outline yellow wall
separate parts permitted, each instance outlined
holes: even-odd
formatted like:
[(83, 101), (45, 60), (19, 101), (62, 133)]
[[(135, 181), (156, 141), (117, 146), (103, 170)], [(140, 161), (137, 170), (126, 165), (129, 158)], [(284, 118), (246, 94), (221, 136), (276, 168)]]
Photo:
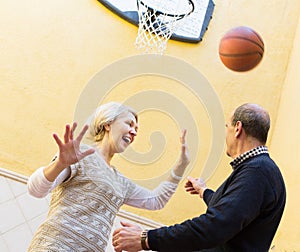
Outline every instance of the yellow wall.
[[(0, 0), (0, 79), (1, 111), (0, 166), (28, 176), (38, 167), (48, 162), (56, 151), (56, 147), (51, 137), (52, 132), (62, 133), (65, 123), (72, 121), (78, 100), (85, 87), (94, 76), (105, 67), (123, 58), (140, 54), (133, 45), (137, 32), (137, 28), (114, 15), (96, 1), (45, 0), (37, 2), (32, 0), (22, 1), (10, 1)], [(297, 113), (300, 104), (297, 98), (299, 91), (299, 79), (298, 62), (300, 46), (299, 23), (300, 4), (299, 0), (271, 1), (228, 1), (215, 0), (215, 10), (211, 22), (202, 42), (198, 44), (188, 44), (170, 40), (165, 55), (175, 57), (186, 62), (203, 74), (215, 90), (227, 115), (238, 105), (245, 102), (256, 102), (267, 108), (271, 114), (272, 124), (269, 141), (270, 150), (274, 159), (280, 164), (287, 184), (288, 200), (284, 218), (273, 244), (278, 251), (300, 251), (300, 244), (298, 240), (300, 219), (296, 213), (299, 206), (297, 195), (299, 188), (297, 181), (299, 175), (297, 153), (299, 149), (299, 135), (297, 128), (299, 117)], [(157, 76), (148, 77), (142, 76), (121, 82), (104, 100), (116, 100), (123, 101), (139, 92), (152, 89), (164, 91), (179, 99), (190, 111), (198, 126), (200, 150), (190, 173), (194, 176), (198, 176), (209, 152), (211, 130), (205, 110), (196, 97), (181, 85), (169, 79)], [(134, 146), (139, 152), (147, 152), (151, 147), (149, 140), (150, 132), (157, 130), (163, 133), (167, 141), (165, 152), (156, 164), (138, 166), (120, 158), (115, 159), (116, 165), (130, 177), (141, 179), (141, 176), (156, 176), (165, 171), (175, 162), (178, 151), (176, 146), (180, 129), (171, 117), (161, 114), (156, 118), (152, 112), (146, 112), (141, 115), (140, 135)], [(236, 73), (224, 68), (218, 57), (218, 44), (221, 37), (227, 30), (240, 25), (250, 26), (261, 35), (265, 43), (265, 55), (258, 67), (246, 73)], [(130, 208), (124, 208), (159, 222), (170, 224), (198, 215), (205, 209), (201, 201), (186, 194), (181, 184), (180, 188), (165, 209), (158, 212), (142, 211)], [(230, 172), (229, 159), (223, 154), (220, 164), (208, 183), (212, 188), (216, 188)], [(190, 142), (195, 140), (189, 135)]]
[(291, 52), (289, 65), (287, 69), (287, 74), (282, 89), (276, 124), (271, 143), (271, 148), (274, 157), (278, 163), (282, 168), (283, 173), (285, 177), (287, 190), (287, 207), (285, 211), (283, 220), (278, 233), (278, 243), (280, 243), (280, 247), (285, 248), (289, 251), (299, 251), (299, 239), (300, 235), (299, 222), (299, 206), (298, 193), (300, 189), (299, 180), (299, 149), (300, 135), (298, 131), (300, 103), (298, 95), (300, 91), (300, 78), (299, 71), (297, 66), (300, 55), (300, 30), (299, 32), (300, 23), (298, 23), (292, 52)]

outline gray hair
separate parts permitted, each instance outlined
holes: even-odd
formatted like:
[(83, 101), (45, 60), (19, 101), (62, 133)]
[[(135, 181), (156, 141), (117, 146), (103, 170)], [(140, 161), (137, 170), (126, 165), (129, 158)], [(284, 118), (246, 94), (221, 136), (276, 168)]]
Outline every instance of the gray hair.
[(234, 112), (232, 119), (232, 124), (234, 127), (239, 120), (242, 124), (243, 129), (245, 130), (246, 134), (251, 136), (255, 138), (261, 142), (263, 144), (265, 144), (267, 140), (269, 128), (270, 128), (270, 118), (268, 112), (257, 104), (253, 104), (247, 103), (238, 107)]
[(109, 102), (98, 107), (88, 121), (89, 127), (89, 135), (86, 137), (88, 138), (95, 142), (98, 142), (102, 140), (105, 134), (105, 125), (107, 125), (111, 123), (119, 116), (125, 112), (129, 112), (133, 114), (137, 122), (138, 118), (136, 111), (129, 107), (117, 102)]

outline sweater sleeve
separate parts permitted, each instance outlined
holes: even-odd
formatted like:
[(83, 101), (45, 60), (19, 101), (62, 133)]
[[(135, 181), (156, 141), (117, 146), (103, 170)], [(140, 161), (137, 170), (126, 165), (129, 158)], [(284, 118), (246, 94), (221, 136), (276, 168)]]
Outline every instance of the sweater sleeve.
[(27, 188), (28, 192), (30, 195), (38, 198), (42, 198), (47, 196), (52, 190), (64, 181), (70, 176), (71, 172), (70, 168), (67, 168), (63, 170), (53, 182), (48, 181), (44, 174), (44, 167), (39, 167), (29, 178), (27, 184)]
[(192, 251), (216, 247), (223, 244), (229, 240), (242, 230), (246, 226), (259, 214), (264, 198), (265, 188), (267, 184), (264, 175), (257, 169), (248, 169), (230, 182), (228, 188), (222, 188), (217, 190), (214, 195), (220, 193), (220, 198), (208, 207), (206, 213), (190, 220), (171, 226), (148, 231), (148, 242), (151, 249), (155, 251)]
[(165, 182), (160, 183), (158, 187), (153, 190), (150, 190), (135, 184), (134, 183), (133, 189), (129, 196), (125, 201), (125, 204), (135, 207), (151, 210), (157, 210), (163, 208), (167, 203), (171, 197), (174, 193), (178, 185), (178, 184), (167, 181), (163, 181)]
[(214, 191), (210, 189), (206, 189), (204, 192), (203, 199), (207, 206), (208, 206), (211, 199), (214, 193)]

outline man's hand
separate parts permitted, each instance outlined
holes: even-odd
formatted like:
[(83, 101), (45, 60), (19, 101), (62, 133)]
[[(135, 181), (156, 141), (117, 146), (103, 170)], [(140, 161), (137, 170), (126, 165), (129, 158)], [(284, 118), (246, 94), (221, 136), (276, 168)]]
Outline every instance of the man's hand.
[(190, 193), (191, 194), (199, 194), (200, 198), (203, 198), (204, 191), (208, 188), (207, 187), (204, 180), (200, 178), (193, 178), (189, 176), (187, 179), (188, 180), (185, 185), (186, 191)]
[(141, 251), (142, 250), (141, 243), (141, 234), (142, 230), (139, 226), (125, 222), (121, 221), (121, 224), (123, 227), (116, 229), (113, 233), (112, 243), (116, 252), (120, 252), (124, 251), (133, 252)]

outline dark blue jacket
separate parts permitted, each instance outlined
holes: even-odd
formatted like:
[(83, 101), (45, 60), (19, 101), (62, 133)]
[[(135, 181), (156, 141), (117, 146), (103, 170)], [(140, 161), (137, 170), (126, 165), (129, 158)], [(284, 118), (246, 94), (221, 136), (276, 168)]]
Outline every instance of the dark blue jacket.
[(154, 230), (148, 231), (148, 240), (150, 248), (155, 251), (168, 251), (172, 252), (181, 251), (205, 251), (214, 252), (218, 251), (255, 252), (259, 252), (268, 251), (282, 216), (286, 199), (286, 192), (284, 182), (279, 169), (268, 154), (262, 154), (247, 159), (236, 167), (224, 183), (214, 192), (209, 189), (205, 190), (204, 195), (204, 199), (207, 205), (207, 209), (206, 213), (185, 222), (168, 227), (164, 227)]

